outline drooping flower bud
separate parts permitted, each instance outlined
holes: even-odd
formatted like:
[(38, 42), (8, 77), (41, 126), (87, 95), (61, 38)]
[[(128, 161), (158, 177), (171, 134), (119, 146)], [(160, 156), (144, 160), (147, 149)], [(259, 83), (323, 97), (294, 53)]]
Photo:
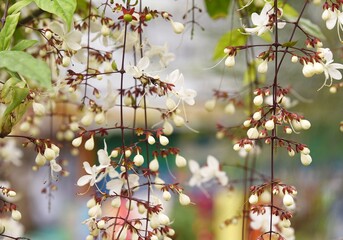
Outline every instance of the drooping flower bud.
[(257, 194), (252, 194), (249, 198), (249, 203), (252, 204), (256, 204), (258, 202), (258, 198)]
[(171, 18), (170, 20), (171, 24), (173, 29), (176, 34), (180, 34), (184, 31), (184, 27), (185, 28), (183, 24), (179, 22), (174, 22)]
[(11, 216), (13, 220), (18, 221), (20, 221), (22, 217), (21, 212), (17, 210), (12, 210)]
[(229, 67), (229, 68), (234, 66), (235, 64), (235, 56), (230, 55), (226, 58), (225, 62), (225, 66)]
[(160, 144), (163, 146), (165, 146), (169, 144), (169, 140), (166, 136), (160, 135), (159, 140)]
[(301, 153), (301, 163), (305, 166), (306, 166), (310, 165), (312, 161), (312, 157), (308, 154), (305, 154)]
[(35, 159), (35, 163), (39, 166), (41, 166), (45, 165), (47, 159), (40, 153), (38, 153)]
[(180, 204), (184, 206), (189, 205), (191, 201), (189, 197), (190, 196), (185, 195), (187, 194), (180, 193), (179, 196), (179, 200)]
[(187, 163), (186, 159), (182, 156), (178, 154), (177, 153), (175, 160), (176, 166), (179, 167), (184, 167), (188, 164)]
[(169, 191), (163, 191), (163, 198), (165, 201), (169, 201), (171, 198), (171, 193), (170, 195)]
[(257, 129), (258, 128), (253, 127), (251, 128), (247, 131), (247, 135), (249, 139), (257, 139), (259, 137), (259, 133)]
[(205, 109), (209, 112), (212, 112), (214, 110), (216, 103), (216, 99), (211, 99), (207, 101), (206, 100), (204, 107), (205, 105)]
[(266, 120), (265, 127), (267, 130), (273, 130), (275, 126), (274, 121), (271, 119), (267, 121)]
[(137, 153), (137, 154), (133, 159), (134, 164), (139, 167), (140, 166), (142, 166), (144, 162), (144, 158), (141, 154)]
[(260, 93), (259, 95), (255, 96), (253, 100), (254, 105), (257, 106), (261, 106), (263, 102), (263, 97)]
[(44, 157), (49, 161), (50, 161), (56, 158), (56, 155), (54, 150), (50, 148), (46, 147), (44, 153)]
[(91, 137), (86, 141), (84, 146), (86, 150), (90, 151), (94, 149), (95, 144), (94, 140), (94, 136), (92, 134)]
[(75, 147), (79, 147), (82, 143), (82, 136), (81, 136), (77, 138), (76, 138), (72, 141), (72, 145)]
[(149, 135), (148, 138), (148, 143), (151, 145), (155, 144), (155, 142), (156, 142), (154, 137), (151, 135)]
[(294, 200), (292, 196), (290, 194), (286, 193), (283, 198), (283, 204), (287, 207), (289, 207), (293, 205), (294, 204)]
[(265, 60), (263, 62), (259, 64), (257, 71), (260, 73), (266, 73), (268, 70), (268, 62), (269, 61)]
[(149, 163), (149, 169), (154, 172), (158, 171), (159, 167), (159, 163), (156, 157)]

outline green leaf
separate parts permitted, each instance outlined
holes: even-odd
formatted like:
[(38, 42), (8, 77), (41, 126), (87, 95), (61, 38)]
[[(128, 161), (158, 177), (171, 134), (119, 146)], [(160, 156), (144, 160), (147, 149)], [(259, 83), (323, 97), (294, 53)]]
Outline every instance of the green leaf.
[(20, 83), (22, 83), (21, 82), (25, 84), (24, 82), (17, 78), (13, 77), (9, 79), (4, 83), (4, 84), (1, 90), (0, 95), (0, 99), (2, 103), (7, 104), (11, 102), (12, 101), (12, 97), (10, 93), (10, 92), (14, 86), (18, 87), (20, 87), (16, 85)]
[(50, 69), (47, 64), (43, 61), (35, 58), (29, 54), (25, 52), (19, 51), (0, 51), (0, 68), (5, 68), (10, 71), (18, 73), (28, 79), (29, 85), (33, 84), (34, 85), (47, 88), (51, 87), (51, 73)]
[(247, 39), (247, 35), (242, 34), (239, 30), (240, 29), (236, 29), (224, 34), (219, 40), (215, 48), (213, 56), (213, 60), (216, 60), (221, 58), (225, 56), (224, 49), (228, 46), (241, 46), (246, 44)]
[(292, 47), (296, 45), (297, 41), (290, 41), (292, 42), (287, 42), (282, 44), (282, 47)]
[(18, 24), (20, 13), (18, 13), (16, 14), (7, 16), (6, 19), (5, 25), (4, 26), (1, 30), (0, 35), (0, 51), (7, 50), (9, 49), (12, 38), (13, 35), (16, 29), (17, 24)]
[(17, 51), (22, 51), (34, 45), (39, 42), (36, 40), (23, 40), (19, 42), (10, 50)]
[[(8, 104), (3, 114), (0, 119), (0, 137), (4, 137), (8, 135), (12, 130), (13, 126), (18, 123), (25, 113), (29, 103), (25, 100), (27, 96), (31, 91), (27, 88), (18, 87), (18, 83), (23, 83), (18, 79), (10, 78), (4, 85), (4, 87), (1, 91), (1, 97), (6, 96), (6, 103)], [(5, 93), (4, 92), (4, 88), (6, 88)]]
[(293, 19), (298, 17), (299, 15), (298, 11), (288, 4), (283, 4), (282, 8), (283, 10), (283, 16), (287, 19), (293, 18), (291, 19)]
[(326, 40), (326, 38), (324, 34), (322, 32), (318, 25), (317, 25), (313, 23), (309, 20), (307, 19), (301, 18), (299, 22), (299, 26), (307, 33), (311, 35), (320, 39), (322, 40), (320, 41)]
[(29, 93), (29, 89), (25, 88), (14, 87), (13, 89), (12, 87), (12, 100), (11, 102), (7, 107), (4, 113), (4, 117), (5, 116), (9, 114), (18, 106), (22, 103), (22, 101), (26, 98)]
[(224, 18), (228, 15), (228, 11), (231, 0), (205, 0), (205, 3), (207, 12), (212, 19), (215, 19)]
[(73, 19), (73, 15), (76, 9), (77, 4), (77, 0), (34, 0), (38, 7), (43, 10), (45, 11), (56, 15), (63, 19), (66, 23), (68, 27), (69, 30), (71, 26)]
[(8, 13), (9, 15), (14, 14), (20, 12), (22, 8), (23, 8), (32, 2), (34, 1), (32, 0), (20, 0), (22, 1), (18, 1), (14, 4), (8, 9)]

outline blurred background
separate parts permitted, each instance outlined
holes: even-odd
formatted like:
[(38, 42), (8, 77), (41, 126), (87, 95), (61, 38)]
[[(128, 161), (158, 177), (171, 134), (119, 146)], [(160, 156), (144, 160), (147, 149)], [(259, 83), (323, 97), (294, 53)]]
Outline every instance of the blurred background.
[[(312, 124), (311, 129), (298, 135), (291, 135), (293, 139), (309, 146), (313, 160), (311, 166), (305, 167), (301, 164), (299, 157), (290, 158), (284, 149), (278, 149), (275, 167), (275, 177), (288, 184), (296, 186), (298, 193), (296, 200), (297, 210), (291, 223), (296, 232), (296, 239), (305, 240), (336, 240), (343, 239), (343, 187), (343, 147), (342, 143), (343, 135), (338, 126), (343, 117), (343, 94), (339, 91), (335, 94), (330, 94), (328, 88), (317, 91), (325, 79), (322, 75), (308, 79), (301, 74), (301, 67), (286, 60), (281, 73), (280, 83), (285, 87), (290, 86), (297, 90), (289, 95), (299, 103), (291, 109), (305, 116)], [(215, 46), (220, 37), (234, 26), (239, 27), (239, 20), (232, 22), (230, 16), (224, 19), (214, 20), (207, 15), (203, 1), (197, 1), (196, 5), (204, 11), (196, 14), (196, 20), (205, 30), (196, 26), (194, 36), (191, 41), (190, 24), (186, 25), (186, 30), (181, 36), (175, 35), (167, 22), (162, 21), (157, 24), (150, 24), (145, 33), (152, 43), (162, 45), (167, 41), (170, 52), (175, 53), (176, 60), (172, 62), (169, 69), (178, 69), (185, 75), (185, 85), (197, 91), (196, 105), (186, 109), (190, 127), (200, 132), (196, 133), (185, 128), (177, 130), (170, 139), (170, 145), (180, 147), (182, 155), (187, 159), (193, 159), (204, 164), (208, 155), (213, 155), (221, 162), (230, 165), (243, 164), (243, 159), (232, 148), (232, 140), (216, 138), (216, 123), (228, 126), (235, 126), (242, 123), (246, 117), (246, 113), (238, 108), (235, 114), (229, 115), (224, 113), (225, 104), (218, 103), (213, 112), (209, 113), (204, 108), (205, 102), (212, 98), (212, 89), (220, 89), (228, 91), (238, 91), (242, 86), (244, 60), (242, 56), (237, 57), (237, 68), (226, 70), (223, 63), (215, 66), (217, 62), (213, 61), (212, 57)], [(84, 239), (87, 234), (87, 228), (80, 224), (87, 216), (86, 202), (90, 194), (83, 195), (75, 183), (83, 173), (82, 162), (96, 157), (96, 152), (81, 152), (79, 158), (71, 156), (68, 149), (61, 153), (61, 158), (69, 159), (69, 163), (66, 167), (71, 175), (61, 178), (56, 184), (57, 191), (52, 192), (50, 199), (46, 190), (50, 170), (42, 168), (38, 173), (29, 170), (36, 155), (27, 150), (23, 157), (23, 166), (8, 168), (8, 176), (16, 189), (21, 191), (18, 204), (23, 215), (26, 236), (33, 240), (61, 240)], [(243, 184), (238, 180), (242, 178), (243, 170), (227, 166), (223, 168), (234, 183), (234, 189), (212, 188), (205, 195), (201, 190), (187, 186), (191, 175), (188, 169), (174, 170), (175, 166), (171, 165), (171, 170), (185, 187), (195, 205), (188, 207), (181, 207), (177, 201), (168, 207), (177, 235), (177, 239), (198, 239), (202, 240), (221, 239), (240, 239), (240, 221), (236, 224), (223, 227), (223, 222), (238, 214), (243, 207), (242, 200)], [(317, 6), (312, 6), (306, 10), (305, 17), (320, 26), (327, 39), (323, 42), (324, 46), (332, 49), (335, 55), (336, 62), (342, 62), (342, 50), (335, 30), (328, 31), (320, 17), (323, 8)], [(145, 1), (153, 9), (163, 10), (173, 13), (173, 18), (181, 22), (186, 22), (181, 18), (190, 7), (190, 1), (155, 1)], [(269, 176), (269, 146), (264, 146), (257, 161), (256, 170)], [(116, 146), (117, 136), (108, 136), (107, 142), (111, 146)], [(164, 175), (169, 176), (165, 164), (162, 169)], [(97, 147), (102, 148), (104, 144), (99, 139)], [(299, 34), (299, 42), (304, 39)], [(272, 80), (267, 77), (267, 82)]]

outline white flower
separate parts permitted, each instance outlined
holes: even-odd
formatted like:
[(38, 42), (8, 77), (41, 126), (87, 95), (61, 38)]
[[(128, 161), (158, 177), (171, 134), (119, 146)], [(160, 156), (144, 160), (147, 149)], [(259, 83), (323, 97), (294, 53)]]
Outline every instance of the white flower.
[(336, 24), (337, 22), (338, 24), (338, 31), (340, 27), (339, 25), (343, 24), (343, 13), (337, 9), (332, 10), (330, 7), (329, 9), (325, 9), (322, 15), (322, 19), (326, 22), (326, 27), (330, 30), (334, 28)]
[(146, 56), (150, 58), (151, 59), (155, 56), (157, 56), (160, 60), (159, 59), (159, 64), (164, 68), (168, 66), (170, 62), (174, 60), (175, 59), (175, 55), (174, 54), (169, 52), (167, 44), (166, 43), (162, 46), (156, 45), (150, 45), (150, 46), (149, 50), (145, 51), (144, 56)]
[[(10, 236), (19, 238), (19, 240), (22, 235), (23, 237), (24, 231), (24, 227), (21, 223), (17, 221), (12, 218), (1, 218), (0, 223), (0, 233)], [(6, 239), (6, 238), (7, 237), (3, 238)], [(8, 237), (7, 239), (9, 239)]]
[(333, 79), (337, 80), (341, 80), (342, 79), (342, 75), (340, 71), (337, 69), (343, 69), (343, 64), (335, 63), (333, 63), (333, 55), (330, 49), (327, 48), (323, 49), (323, 48), (318, 50), (322, 53), (325, 63), (323, 63), (325, 79), (325, 81), (322, 87), (321, 88), (324, 86), (330, 86), (332, 85), (332, 81)]
[(83, 162), (83, 165), (85, 170), (88, 174), (81, 177), (79, 179), (77, 182), (78, 187), (79, 186), (83, 186), (89, 183), (90, 186), (92, 186), (96, 183), (100, 181), (104, 176), (104, 174), (102, 172), (98, 177), (99, 172), (99, 169), (94, 165), (93, 164), (92, 168), (88, 162)]
[(224, 172), (220, 170), (220, 166), (218, 160), (214, 157), (210, 155), (207, 158), (207, 166), (203, 167), (200, 169), (200, 173), (203, 178), (203, 182), (205, 182), (209, 181), (214, 178), (217, 178), (220, 184), (224, 186), (228, 184), (228, 178), (225, 172)]
[(58, 35), (66, 46), (68, 48), (76, 51), (81, 49), (81, 42), (82, 34), (80, 31), (72, 30), (70, 32), (66, 32), (65, 26), (58, 23), (58, 22), (55, 21), (51, 23), (49, 27), (54, 33)]
[[(262, 232), (266, 232), (270, 230), (270, 218), (271, 212), (269, 207), (265, 207), (265, 213), (261, 214), (250, 212), (250, 219), (251, 217), (250, 227), (255, 230), (259, 230)], [(278, 216), (272, 215), (272, 231), (275, 231), (276, 229), (276, 225), (280, 222), (280, 218)]]
[(148, 57), (146, 56), (145, 56), (139, 60), (137, 66), (128, 65), (130, 66), (126, 69), (126, 73), (130, 74), (131, 75), (135, 78), (139, 78), (143, 76), (144, 70), (146, 70), (150, 64), (150, 61)]
[[(273, 5), (272, 7), (270, 3), (266, 3), (261, 11), (260, 15), (256, 13), (252, 13), (251, 18), (252, 24), (256, 27), (250, 28), (246, 28), (243, 26), (246, 33), (251, 34), (256, 34), (259, 36), (266, 32), (267, 31), (272, 29), (272, 27), (270, 21), (270, 15), (274, 13)], [(277, 28), (282, 28), (286, 25), (285, 24), (284, 22), (278, 22), (277, 26), (279, 27)]]
[(189, 168), (192, 174), (192, 178), (189, 181), (189, 185), (193, 187), (193, 186), (197, 186), (200, 187), (202, 182), (203, 177), (202, 176), (200, 171), (200, 167), (198, 163), (199, 162), (197, 162), (193, 160), (189, 160), (188, 164), (189, 166)]
[[(194, 97), (195, 98), (197, 94), (197, 93), (195, 90), (191, 89), (185, 89), (183, 85), (184, 85), (184, 77), (182, 73), (180, 73), (178, 69), (176, 70), (175, 70), (167, 76), (166, 81), (167, 82), (173, 84), (175, 85), (173, 86), (181, 85), (180, 89), (178, 90), (173, 89), (173, 93), (178, 97), (181, 102), (185, 102), (189, 105), (194, 105), (195, 103)], [(179, 104), (175, 105), (178, 106), (178, 105)]]
[(106, 187), (109, 191), (109, 194), (114, 195), (120, 195), (122, 190), (122, 188), (127, 189), (128, 189), (128, 185), (131, 189), (136, 188), (133, 190), (137, 190), (139, 185), (139, 176), (135, 174), (129, 174), (127, 178), (127, 181), (122, 175), (127, 173), (122, 173), (120, 177), (117, 179), (113, 179), (108, 182), (107, 181)]
[(54, 173), (58, 173), (58, 172), (62, 171), (62, 167), (55, 161), (57, 160), (52, 160), (50, 161), (51, 175), (54, 180), (58, 179), (57, 178), (57, 176), (56, 178)]
[(19, 166), (23, 163), (21, 163), (21, 159), (23, 155), (22, 151), (16, 146), (16, 141), (12, 139), (7, 140), (6, 138), (6, 141), (1, 141), (0, 144), (0, 161), (6, 162), (7, 163), (11, 163), (17, 166)]

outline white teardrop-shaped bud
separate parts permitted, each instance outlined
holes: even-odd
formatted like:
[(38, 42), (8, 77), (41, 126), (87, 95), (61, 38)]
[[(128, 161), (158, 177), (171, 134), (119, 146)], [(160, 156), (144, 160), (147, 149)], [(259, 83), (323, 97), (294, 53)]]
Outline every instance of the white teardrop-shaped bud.
[(50, 161), (56, 158), (56, 155), (54, 150), (50, 148), (46, 147), (44, 152), (44, 156), (46, 159), (46, 160)]
[(87, 204), (87, 208), (91, 208), (95, 206), (96, 204), (96, 200), (93, 198), (92, 198), (88, 200), (86, 206)]
[(79, 147), (82, 143), (82, 136), (76, 138), (72, 141), (72, 145), (75, 147)]
[(93, 135), (86, 141), (84, 146), (86, 150), (90, 151), (94, 149), (95, 144)]
[(212, 112), (214, 110), (216, 103), (216, 99), (211, 99), (206, 101), (204, 106), (205, 108), (208, 112)]
[(38, 153), (35, 159), (35, 163), (39, 166), (44, 166), (46, 164), (46, 160), (48, 160), (40, 153)]
[(104, 112), (100, 112), (96, 114), (94, 119), (95, 123), (99, 124), (103, 124), (104, 123), (106, 119), (105, 114)]
[(159, 163), (156, 157), (149, 163), (149, 169), (154, 172), (158, 171), (159, 167)]
[(309, 121), (305, 119), (301, 119), (300, 122), (301, 128), (305, 130), (308, 130), (311, 126), (311, 125), (310, 121)]
[(307, 63), (307, 64), (305, 63), (303, 67), (302, 72), (305, 77), (312, 77), (315, 73), (313, 65), (313, 63), (309, 63), (311, 62)]
[(159, 213), (158, 216), (160, 224), (165, 225), (166, 225), (170, 224), (170, 220), (168, 216), (162, 213)]
[(261, 111), (258, 111), (253, 114), (253, 119), (256, 121), (260, 120), (262, 116), (262, 115)]
[(234, 144), (233, 148), (235, 151), (239, 151), (241, 148), (240, 144), (236, 143), (237, 144)]
[(141, 154), (137, 153), (137, 154), (133, 159), (133, 161), (136, 167), (137, 165), (138, 167), (143, 165), (144, 161), (144, 158)]
[(233, 67), (235, 64), (235, 57), (230, 55), (226, 58), (225, 62), (225, 66), (229, 67)]
[(94, 113), (92, 112), (88, 112), (82, 117), (81, 122), (84, 126), (90, 126), (92, 124), (94, 117)]
[(249, 203), (252, 204), (256, 204), (258, 202), (258, 198), (257, 194), (253, 194), (251, 195), (250, 195), (249, 199)]
[(312, 161), (312, 157), (308, 154), (302, 154), (301, 152), (301, 163), (305, 166), (306, 166), (310, 165)]
[(45, 106), (42, 104), (35, 102), (33, 102), (33, 109), (34, 113), (38, 116), (43, 116), (46, 112)]
[(151, 145), (155, 144), (155, 142), (156, 142), (154, 137), (151, 135), (149, 135), (148, 138), (148, 143)]
[(263, 103), (263, 97), (260, 93), (259, 95), (255, 96), (253, 100), (254, 105), (257, 106), (261, 106)]
[(184, 118), (182, 116), (178, 115), (174, 115), (173, 120), (175, 124), (177, 127), (181, 127), (184, 126), (185, 122)]
[(293, 149), (289, 149), (291, 150), (288, 150), (288, 154), (291, 158), (292, 157), (295, 155), (295, 151)]
[(174, 32), (177, 34), (181, 34), (184, 30), (184, 28), (185, 28), (183, 24), (179, 22), (174, 22), (171, 18), (170, 20), (171, 24)]
[(292, 64), (293, 63), (297, 63), (299, 58), (297, 57), (299, 56), (293, 55), (291, 59)]
[(263, 60), (265, 61), (261, 61), (263, 62), (259, 64), (258, 67), (257, 71), (260, 73), (266, 73), (268, 70), (268, 62), (267, 60)]
[(171, 195), (169, 191), (163, 191), (163, 198), (165, 201), (169, 201), (171, 199)]
[(101, 216), (102, 212), (101, 207), (99, 204), (96, 204), (96, 205), (89, 209), (88, 214), (91, 217), (96, 217)]
[(70, 57), (66, 56), (65, 55), (62, 59), (62, 65), (63, 67), (67, 67), (70, 66), (71, 62), (71, 61)]
[(327, 21), (330, 17), (331, 15), (328, 9), (325, 9), (322, 14), (322, 16), (321, 16), (324, 21)]
[(159, 140), (160, 144), (163, 146), (165, 146), (169, 144), (169, 140), (166, 136), (160, 135)]
[(106, 227), (106, 222), (103, 220), (101, 220), (97, 222), (97, 227), (100, 229), (105, 229)]
[(190, 196), (185, 195), (187, 194), (180, 193), (179, 196), (179, 200), (180, 204), (184, 206), (189, 205), (191, 201), (189, 197)]
[(111, 151), (111, 157), (115, 158), (118, 157), (119, 153), (119, 150), (117, 149), (115, 149)]
[(266, 121), (265, 126), (266, 130), (273, 130), (275, 126), (274, 122), (271, 118), (270, 120)]
[(48, 41), (49, 40), (52, 38), (52, 32), (50, 30), (46, 30), (44, 34), (44, 35)]
[(172, 134), (174, 129), (173, 128), (172, 124), (166, 120), (165, 120), (163, 124), (163, 133), (168, 136)]
[(126, 149), (124, 153), (125, 157), (130, 157), (132, 153), (133, 152), (129, 149)]
[(250, 127), (251, 123), (251, 121), (249, 118), (247, 121), (246, 119), (243, 123), (243, 126), (246, 127)]
[(175, 162), (177, 167), (184, 167), (188, 164), (187, 163), (186, 159), (182, 156), (178, 154), (176, 154)]
[(289, 207), (293, 205), (294, 204), (294, 200), (292, 196), (290, 194), (286, 193), (283, 198), (283, 204), (287, 207)]
[(17, 221), (21, 220), (22, 216), (20, 211), (16, 210), (12, 210), (11, 216), (13, 220)]
[(286, 128), (285, 126), (285, 133), (287, 134), (291, 134), (293, 132), (291, 128), (287, 126)]
[(137, 207), (138, 211), (141, 215), (142, 214), (146, 213), (146, 209), (147, 210), (145, 206), (142, 204), (138, 204), (138, 207), (137, 205), (138, 208)]
[(236, 111), (235, 106), (231, 101), (230, 103), (228, 103), (225, 107), (224, 112), (227, 114), (231, 114), (235, 113), (235, 109)]
[(249, 139), (258, 139), (259, 135), (259, 133), (257, 129), (258, 128), (252, 127), (254, 128), (250, 128), (247, 132), (247, 135)]
[(119, 197), (114, 197), (111, 202), (111, 206), (115, 208), (119, 208), (121, 205), (121, 198)]

